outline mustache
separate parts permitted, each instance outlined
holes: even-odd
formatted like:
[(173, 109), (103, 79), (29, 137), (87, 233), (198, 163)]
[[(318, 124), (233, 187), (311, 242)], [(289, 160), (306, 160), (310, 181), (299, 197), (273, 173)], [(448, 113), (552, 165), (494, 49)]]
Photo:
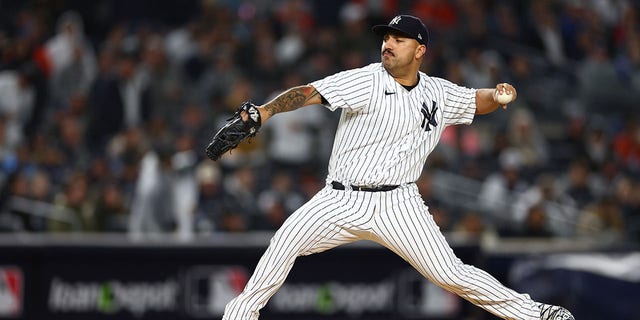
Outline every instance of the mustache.
[(388, 49), (386, 49), (382, 51), (382, 55), (383, 55), (387, 52), (393, 56), (395, 56), (395, 55), (392, 50)]

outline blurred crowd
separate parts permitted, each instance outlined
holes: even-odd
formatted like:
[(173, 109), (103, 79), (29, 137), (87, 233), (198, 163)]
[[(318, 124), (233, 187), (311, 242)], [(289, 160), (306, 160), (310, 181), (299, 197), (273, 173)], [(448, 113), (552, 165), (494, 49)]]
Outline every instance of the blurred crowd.
[[(264, 125), (259, 135), (214, 163), (202, 153), (213, 134), (245, 99), (261, 104), (289, 87), (304, 84), (344, 69), (360, 67), (379, 60), (380, 40), (369, 30), (373, 24), (386, 23), (399, 12), (421, 17), (431, 32), (424, 72), (471, 88), (493, 87), (500, 82), (511, 82), (518, 90), (518, 100), (507, 109), (476, 118), (471, 126), (448, 127), (417, 184), (443, 232), (458, 232), (474, 237), (492, 234), (504, 237), (590, 237), (618, 243), (640, 242), (640, 50), (639, 6), (630, 0), (547, 0), (525, 1), (475, 0), (231, 1), (217, 0), (161, 1), (0, 1), (0, 229), (5, 232), (122, 232), (137, 238), (172, 235), (184, 239), (216, 232), (272, 231), (279, 227), (285, 218), (325, 185), (326, 167), (339, 114), (317, 105), (275, 116)], [(448, 186), (456, 192), (443, 193)]]

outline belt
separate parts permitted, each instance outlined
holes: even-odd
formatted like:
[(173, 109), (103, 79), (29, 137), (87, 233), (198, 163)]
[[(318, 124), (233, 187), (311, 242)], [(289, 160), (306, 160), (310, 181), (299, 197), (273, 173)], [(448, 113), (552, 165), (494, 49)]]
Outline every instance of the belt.
[[(350, 185), (351, 189), (354, 191), (377, 192), (381, 192), (390, 191), (395, 189), (399, 187), (399, 185), (384, 185), (368, 187), (369, 186), (360, 186)], [(341, 183), (336, 181), (332, 181), (331, 184), (332, 188), (336, 190), (344, 190), (347, 188)]]

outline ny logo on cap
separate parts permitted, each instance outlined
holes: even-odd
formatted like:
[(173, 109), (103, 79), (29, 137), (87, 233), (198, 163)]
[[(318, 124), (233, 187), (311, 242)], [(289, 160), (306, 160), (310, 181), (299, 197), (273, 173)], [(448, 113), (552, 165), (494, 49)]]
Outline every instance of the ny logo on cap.
[(397, 16), (395, 17), (391, 20), (390, 24), (398, 24), (401, 19), (401, 16)]

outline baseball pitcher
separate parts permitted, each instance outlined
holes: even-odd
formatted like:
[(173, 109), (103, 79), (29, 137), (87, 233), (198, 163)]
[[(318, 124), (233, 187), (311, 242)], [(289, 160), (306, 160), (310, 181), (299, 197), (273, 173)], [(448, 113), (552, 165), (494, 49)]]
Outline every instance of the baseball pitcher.
[(507, 288), (487, 273), (458, 259), (437, 226), (424, 203), (415, 184), (431, 151), (435, 148), (445, 127), (460, 124), (470, 124), (476, 114), (490, 113), (516, 99), (517, 93), (512, 84), (500, 83), (494, 88), (475, 89), (462, 87), (443, 79), (431, 77), (418, 70), (427, 50), (429, 32), (418, 18), (407, 15), (398, 15), (386, 25), (377, 25), (372, 30), (382, 38), (381, 61), (358, 69), (343, 71), (306, 85), (289, 89), (261, 107), (246, 102), (225, 126), (218, 131), (206, 151), (208, 156), (215, 160), (243, 140), (256, 134), (262, 123), (275, 114), (311, 105), (321, 104), (332, 110), (342, 109), (329, 164), (326, 186), (304, 205), (294, 212), (275, 234), (243, 292), (226, 305), (223, 319), (230, 320), (258, 319), (260, 310), (282, 285), (298, 256), (314, 254), (345, 244), (364, 239), (379, 243), (400, 256), (432, 282), (503, 319), (564, 319), (575, 319), (565, 308), (536, 302), (527, 295)]

